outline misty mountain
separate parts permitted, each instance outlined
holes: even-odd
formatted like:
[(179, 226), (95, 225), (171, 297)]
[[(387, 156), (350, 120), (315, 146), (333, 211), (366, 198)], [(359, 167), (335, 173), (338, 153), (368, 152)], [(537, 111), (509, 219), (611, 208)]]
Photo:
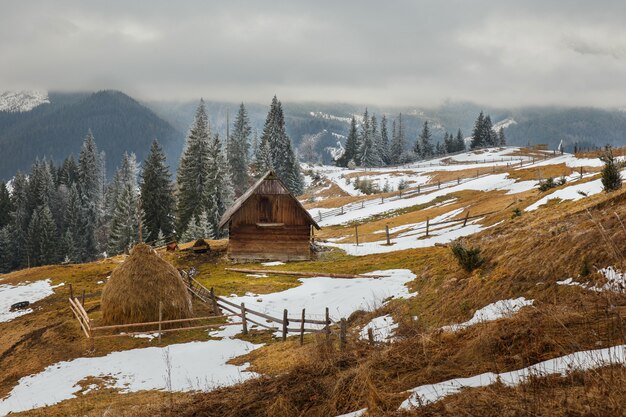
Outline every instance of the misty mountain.
[(50, 93), (47, 100), (28, 111), (0, 111), (0, 178), (7, 179), (14, 175), (17, 170), (27, 170), (37, 156), (51, 158), (58, 163), (70, 154), (78, 155), (83, 139), (90, 128), (96, 139), (99, 149), (106, 153), (106, 168), (109, 176), (121, 161), (122, 155), (125, 151), (135, 152), (140, 162), (148, 152), (152, 139), (157, 138), (166, 150), (171, 164), (175, 165), (183, 143), (183, 135), (149, 109), (132, 98), (118, 91), (102, 91), (94, 93)]

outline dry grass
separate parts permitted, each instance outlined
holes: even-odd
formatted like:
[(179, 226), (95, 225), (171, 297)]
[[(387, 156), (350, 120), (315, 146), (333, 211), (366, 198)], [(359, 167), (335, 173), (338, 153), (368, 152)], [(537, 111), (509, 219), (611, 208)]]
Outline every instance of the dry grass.
[[(598, 150), (597, 150), (585, 152), (579, 152), (574, 155), (578, 158), (598, 158), (603, 155), (605, 151), (602, 149)], [(615, 148), (612, 148), (613, 155), (616, 156), (626, 156), (626, 147), (619, 147)]]
[[(571, 168), (566, 166), (566, 163), (561, 164), (547, 165), (543, 166), (526, 168), (526, 169), (513, 170), (509, 171), (509, 177), (521, 181), (537, 181), (548, 178), (559, 178), (563, 176), (567, 176), (575, 171)], [(590, 172), (587, 168), (584, 172)]]

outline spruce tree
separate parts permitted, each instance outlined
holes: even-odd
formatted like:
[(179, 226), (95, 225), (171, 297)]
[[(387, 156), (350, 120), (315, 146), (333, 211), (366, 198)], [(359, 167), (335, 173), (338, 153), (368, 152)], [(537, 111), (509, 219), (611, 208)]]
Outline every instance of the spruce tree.
[(109, 241), (109, 250), (114, 253), (119, 253), (127, 251), (139, 240), (139, 197), (137, 191), (138, 186), (137, 181), (137, 166), (134, 154), (124, 153), (122, 163), (118, 171), (118, 187), (114, 209), (111, 221)]
[(233, 133), (227, 139), (227, 152), (228, 162), (232, 176), (234, 191), (236, 196), (239, 196), (245, 192), (249, 185), (248, 165), (249, 141), (251, 130), (248, 117), (247, 112), (242, 102), (234, 122)]
[(484, 118), (483, 131), (483, 136), (485, 145), (489, 147), (498, 146), (498, 141), (496, 133), (493, 129), (493, 127), (490, 115), (488, 115)]
[(55, 223), (52, 217), (52, 214), (47, 204), (36, 208), (32, 215), (28, 229), (28, 261), (30, 266), (36, 266), (54, 263), (58, 261), (57, 247), (58, 247), (57, 231)]
[(348, 134), (345, 145), (344, 153), (341, 158), (337, 161), (337, 165), (347, 167), (350, 161), (356, 161), (356, 155), (358, 151), (358, 139), (357, 124), (354, 115), (351, 120), (349, 133)]
[(72, 184), (78, 182), (78, 166), (75, 160), (73, 155), (71, 155), (65, 159), (60, 169), (59, 176), (59, 182), (67, 186), (68, 187)]
[(382, 163), (385, 165), (389, 165), (391, 161), (390, 160), (390, 146), (389, 135), (387, 125), (387, 119), (385, 115), (383, 115), (381, 121), (381, 126), (380, 130), (381, 146), (380, 145)]
[(12, 197), (14, 208), (14, 213), (10, 230), (12, 237), (14, 252), (14, 265), (18, 267), (23, 267), (28, 265), (28, 227), (31, 219), (32, 211), (29, 207), (29, 188), (27, 176), (18, 171), (15, 176), (12, 183)]
[(302, 193), (304, 188), (304, 181), (300, 169), (299, 163), (294, 152), (291, 140), (286, 132), (284, 116), (281, 103), (274, 95), (266, 120), (261, 140), (260, 150), (260, 154), (257, 158), (257, 164), (263, 170), (258, 173), (263, 175), (267, 169), (273, 169), (276, 174), (285, 184), (293, 194), (298, 195)]
[[(424, 121), (423, 128), (416, 142), (417, 144), (419, 141), (419, 148), (416, 147), (416, 154), (419, 155), (423, 159), (431, 158), (433, 155), (433, 145), (431, 141), (431, 134), (430, 129), (428, 125), (428, 121)], [(418, 149), (421, 153), (417, 152)]]
[(206, 212), (204, 212), (199, 215), (194, 215), (189, 224), (187, 228), (181, 237), (181, 242), (188, 242), (193, 240), (202, 239), (214, 239), (214, 230), (211, 225), (208, 219)]
[(458, 129), (455, 141), (455, 152), (460, 152), (465, 151), (465, 142), (461, 129)]
[(601, 175), (601, 180), (605, 192), (609, 192), (617, 190), (622, 187), (622, 179), (621, 174), (618, 167), (613, 155), (612, 149), (608, 145), (604, 155), (600, 159), (604, 162), (604, 166)]
[(504, 130), (501, 126), (498, 132), (498, 146), (506, 146), (506, 138), (504, 132)]
[(93, 136), (90, 130), (89, 130), (81, 148), (78, 166), (78, 189), (82, 200), (83, 222), (84, 252), (87, 259), (93, 259), (98, 253), (98, 246), (96, 234), (102, 214), (103, 186), (103, 158), (99, 153)]
[[(208, 174), (204, 195), (204, 199), (207, 203), (204, 209), (203, 213), (206, 217), (215, 235), (221, 236), (224, 234), (218, 233), (218, 225), (222, 215), (232, 203), (233, 199), (233, 189), (230, 171), (224, 155), (218, 135), (217, 134), (209, 141), (208, 156), (208, 162), (207, 166)], [(200, 219), (200, 214), (195, 217)]]
[(64, 209), (64, 233), (62, 237), (62, 250), (60, 254), (64, 259), (67, 258), (72, 262), (78, 262), (85, 259), (84, 249), (84, 237), (82, 233), (84, 224), (82, 216), (83, 212), (81, 209), (81, 199), (75, 183), (70, 186), (68, 191), (68, 195)]
[(474, 149), (486, 146), (484, 134), (484, 115), (482, 111), (481, 111), (475, 123), (474, 128), (472, 133), (470, 149)]
[(141, 205), (143, 213), (143, 232), (145, 241), (152, 243), (158, 240), (160, 232), (165, 238), (170, 239), (174, 232), (175, 224), (175, 203), (172, 186), (171, 174), (163, 150), (156, 139), (152, 143), (149, 155), (143, 165), (140, 190), (141, 200)]
[(398, 164), (403, 162), (403, 155), (405, 151), (405, 133), (403, 124), (402, 119), (402, 113), (400, 113), (396, 121), (394, 121), (394, 134), (392, 139), (391, 148), (391, 154), (390, 158), (392, 164)]
[(177, 209), (178, 221), (177, 234), (183, 233), (191, 219), (194, 215), (199, 216), (208, 206), (206, 189), (209, 176), (208, 166), (209, 158), (209, 126), (204, 101), (201, 100), (196, 112), (194, 121), (189, 131), (177, 174), (178, 194), (178, 202)]
[(367, 110), (366, 108), (363, 118), (363, 123), (361, 127), (360, 138), (360, 146), (357, 158), (357, 164), (366, 167), (374, 167), (379, 165), (379, 158), (376, 151), (376, 147), (373, 135), (371, 121)]
[(0, 274), (9, 272), (15, 267), (14, 244), (13, 239), (13, 235), (10, 224), (8, 224), (1, 228), (0, 229)]
[(11, 214), (13, 211), (13, 206), (10, 194), (4, 182), (0, 182), (0, 229), (4, 228), (4, 227), (10, 223), (11, 219)]

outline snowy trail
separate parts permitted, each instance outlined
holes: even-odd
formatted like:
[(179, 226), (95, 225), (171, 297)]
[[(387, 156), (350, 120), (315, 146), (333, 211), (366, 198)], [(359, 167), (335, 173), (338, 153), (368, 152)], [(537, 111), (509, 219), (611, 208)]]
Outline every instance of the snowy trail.
[[(102, 357), (84, 357), (51, 365), (39, 373), (21, 378), (6, 398), (0, 400), (0, 417), (12, 412), (23, 411), (54, 404), (76, 397), (83, 387), (80, 382), (90, 376), (103, 378), (107, 387), (115, 388), (124, 393), (146, 390), (167, 390), (178, 391), (209, 390), (222, 386), (232, 385), (257, 376), (247, 370), (248, 364), (239, 366), (226, 363), (231, 359), (247, 353), (262, 346), (237, 339), (232, 337), (241, 331), (241, 326), (228, 326), (210, 334), (222, 339), (170, 345), (166, 347), (153, 347), (114, 352)], [(280, 313), (286, 308), (295, 313), (307, 308), (307, 317), (324, 315), (325, 307), (329, 307), (332, 318), (346, 317), (356, 310), (361, 309), (369, 311), (381, 305), (384, 300), (390, 297), (408, 297), (412, 296), (405, 284), (416, 278), (410, 270), (394, 270), (372, 271), (371, 275), (384, 275), (385, 278), (336, 279), (326, 277), (302, 278), (300, 286), (276, 293), (227, 298), (234, 302), (246, 302), (252, 308), (273, 314)]]
[(573, 370), (586, 370), (614, 364), (626, 364), (626, 345), (619, 345), (608, 348), (576, 352), (571, 354), (541, 362), (522, 369), (498, 374), (490, 372), (466, 378), (457, 378), (433, 384), (424, 385), (411, 389), (411, 396), (401, 404), (400, 409), (406, 410), (438, 401), (449, 395), (455, 394), (468, 387), (484, 387), (495, 383), (499, 381), (508, 386), (514, 386), (524, 382), (532, 376), (541, 376), (555, 374), (565, 375)]

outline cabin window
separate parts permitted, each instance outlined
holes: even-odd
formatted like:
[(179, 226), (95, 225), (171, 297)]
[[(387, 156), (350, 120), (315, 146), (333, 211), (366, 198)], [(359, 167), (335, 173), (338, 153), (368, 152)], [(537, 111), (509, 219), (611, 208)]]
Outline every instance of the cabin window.
[(272, 204), (271, 200), (267, 197), (261, 195), (259, 203), (259, 219), (260, 223), (274, 223), (273, 215)]

